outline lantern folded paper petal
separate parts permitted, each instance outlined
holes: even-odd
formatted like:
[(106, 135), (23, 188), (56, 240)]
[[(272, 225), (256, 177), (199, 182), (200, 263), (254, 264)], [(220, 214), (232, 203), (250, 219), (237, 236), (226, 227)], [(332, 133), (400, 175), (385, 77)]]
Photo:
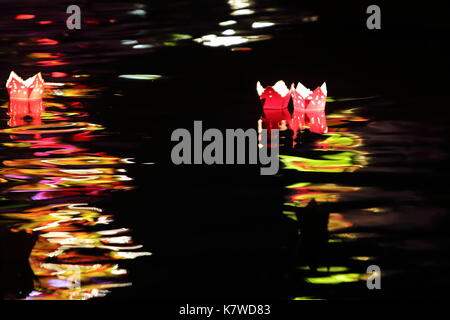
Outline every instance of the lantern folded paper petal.
[(293, 101), (294, 108), (293, 117), (293, 123), (295, 127), (299, 129), (303, 129), (306, 123), (305, 120), (305, 112), (306, 98), (311, 94), (311, 90), (310, 90), (305, 87), (299, 82), (296, 88), (293, 83), (290, 90)]
[(24, 80), (13, 71), (12, 71), (6, 83), (10, 100), (38, 100), (42, 99), (44, 91), (44, 81), (40, 73), (37, 74), (31, 77), (26, 80)]
[(316, 133), (322, 134), (328, 132), (325, 113), (326, 95), (326, 85), (325, 82), (322, 86), (314, 90), (314, 92), (308, 97), (309, 101), (305, 107), (306, 115), (306, 120), (309, 126), (310, 131)]
[(292, 115), (292, 121), (293, 129), (296, 130), (303, 130), (306, 124), (305, 117), (305, 113), (304, 109), (302, 110), (300, 110), (294, 109), (294, 111)]
[(297, 86), (291, 85), (291, 95), (293, 100), (294, 108), (293, 120), (295, 125), (302, 129), (305, 125), (309, 126), (309, 130), (312, 132), (321, 134), (329, 131), (326, 123), (325, 108), (327, 93), (326, 83), (314, 90), (313, 92), (305, 87), (299, 82)]
[(280, 80), (273, 86), (269, 86), (264, 89), (259, 81), (257, 83), (257, 91), (260, 98), (263, 102), (263, 109), (280, 109), (287, 108), (290, 98), (290, 91), (287, 87), (284, 81)]

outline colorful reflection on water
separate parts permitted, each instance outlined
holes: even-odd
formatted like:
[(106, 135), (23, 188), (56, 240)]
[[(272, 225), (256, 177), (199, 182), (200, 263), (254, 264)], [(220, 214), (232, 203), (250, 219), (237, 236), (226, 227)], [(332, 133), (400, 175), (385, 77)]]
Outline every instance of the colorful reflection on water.
[(317, 203), (325, 202), (338, 202), (340, 198), (340, 194), (347, 192), (353, 192), (361, 189), (357, 187), (342, 186), (330, 183), (298, 183), (285, 187), (291, 190), (291, 194), (289, 200), (285, 205), (299, 207), (306, 207), (313, 198)]
[[(302, 135), (308, 135), (308, 132), (299, 133), (299, 140), (293, 140), (294, 148), (279, 156), (286, 170), (295, 170), (299, 176), (303, 173), (338, 174), (355, 172), (368, 165), (369, 161), (367, 157), (368, 152), (364, 150), (364, 139), (356, 132), (351, 132), (346, 124), (353, 122), (358, 122), (362, 123), (368, 120), (357, 115), (354, 109), (349, 108), (334, 112), (327, 112), (327, 122), (329, 126), (329, 132), (321, 135), (316, 135), (309, 141), (302, 140)], [(313, 199), (319, 205), (340, 202), (343, 195), (361, 191), (362, 187), (337, 184), (331, 178), (329, 182), (301, 181), (286, 186), (288, 193), (286, 200), (284, 214), (289, 218), (296, 221), (299, 219), (298, 210), (305, 210)], [(333, 285), (363, 281), (367, 281), (367, 274), (352, 272), (347, 266), (336, 266), (330, 265), (312, 270), (306, 265), (301, 265), (297, 267), (302, 272), (303, 281), (308, 285)], [(345, 233), (345, 230), (352, 227), (353, 223), (346, 220), (344, 214), (333, 212), (329, 214), (328, 227), (332, 237), (327, 241), (331, 244), (354, 239), (357, 235), (350, 233)], [(323, 297), (313, 296), (297, 296), (292, 300), (323, 300)], [(287, 131), (290, 127), (282, 126), (280, 121), (277, 117), (273, 126), (278, 126), (283, 131)], [(329, 98), (327, 108), (333, 109), (334, 99)], [(295, 136), (295, 132), (290, 135)]]
[[(20, 74), (43, 72), (47, 87), (43, 105), (14, 106), (15, 110), (32, 109), (45, 111), (26, 120), (21, 112), (5, 117), (9, 102), (1, 100), (0, 148), (2, 152), (0, 171), (0, 232), (6, 228), (20, 234), (27, 232), (38, 236), (30, 260), (36, 279), (27, 299), (85, 299), (104, 296), (115, 287), (130, 286), (124, 260), (150, 254), (138, 243), (134, 243), (130, 229), (113, 221), (117, 214), (101, 206), (97, 200), (109, 199), (117, 192), (132, 190), (137, 182), (127, 175), (127, 167), (134, 160), (97, 149), (97, 143), (119, 127), (121, 109), (125, 107), (139, 119), (152, 119), (144, 124), (124, 126), (124, 137), (131, 146), (135, 141), (127, 135), (149, 138), (150, 129), (177, 117), (184, 117), (183, 112), (196, 99), (187, 98), (186, 103), (170, 97), (173, 92), (193, 93), (202, 88), (202, 93), (213, 92), (212, 99), (200, 99), (194, 109), (200, 113), (231, 114), (229, 127), (242, 126), (241, 119), (256, 116), (243, 113), (249, 106), (239, 105), (250, 94), (247, 85), (260, 80), (268, 83), (281, 78), (314, 82), (318, 79), (328, 82), (332, 94), (340, 95), (350, 88), (354, 98), (327, 97), (327, 134), (303, 136), (295, 148), (281, 153), (285, 170), (280, 172), (286, 187), (283, 211), (290, 223), (295, 223), (297, 210), (304, 210), (313, 199), (319, 206), (329, 209), (330, 243), (337, 259), (331, 261), (330, 269), (321, 266), (314, 272), (300, 262), (297, 267), (303, 287), (292, 298), (296, 300), (313, 300), (345, 296), (359, 296), (356, 290), (341, 294), (346, 285), (364, 282), (363, 265), (384, 263), (386, 272), (394, 264), (403, 265), (407, 256), (414, 272), (426, 275), (435, 274), (434, 283), (445, 283), (441, 270), (448, 265), (444, 258), (415, 257), (420, 248), (447, 249), (447, 240), (422, 237), (423, 231), (431, 235), (440, 224), (443, 204), (435, 201), (444, 190), (437, 187), (440, 176), (422, 186), (404, 186), (402, 174), (426, 173), (413, 179), (420, 180), (448, 163), (447, 142), (441, 138), (447, 131), (440, 122), (428, 118), (439, 117), (439, 112), (416, 119), (418, 111), (402, 101), (401, 86), (393, 85), (393, 95), (361, 98), (366, 95), (382, 94), (376, 81), (365, 81), (353, 66), (359, 50), (351, 50), (337, 58), (332, 48), (351, 48), (354, 34), (349, 28), (344, 34), (334, 32), (331, 8), (306, 9), (275, 1), (224, 0), (214, 4), (207, 2), (166, 1), (147, 3), (97, 3), (83, 10), (83, 29), (79, 32), (62, 32), (61, 5), (49, 6), (44, 2), (30, 1), (30, 13), (22, 7), (5, 6), (5, 17), (0, 23), (2, 31), (0, 54), (3, 75), (7, 75), (12, 67)], [(289, 136), (288, 130), (303, 120), (296, 114), (290, 122), (285, 112), (269, 112), (269, 127), (282, 129), (285, 140), (297, 140), (297, 132)], [(224, 219), (213, 213), (204, 226), (212, 230)], [(111, 102), (111, 110), (98, 99), (105, 92), (120, 99)], [(344, 245), (358, 242), (358, 251), (339, 251)], [(91, 120), (94, 113), (113, 111), (100, 121)], [(130, 296), (144, 298), (152, 292), (136, 289)], [(164, 285), (182, 278), (169, 275), (160, 278)], [(234, 227), (227, 235), (234, 237), (233, 230), (240, 230), (242, 221), (237, 218)], [(279, 220), (263, 220), (259, 222), (269, 229)], [(216, 199), (217, 191), (208, 187), (207, 198)], [(160, 132), (150, 138), (163, 143), (167, 142)], [(317, 37), (319, 29), (326, 30), (332, 37)], [(384, 249), (390, 249), (388, 259), (378, 256)], [(234, 252), (246, 252), (243, 246), (236, 245)], [(136, 277), (149, 278), (147, 269)], [(251, 274), (270, 272), (262, 267)], [(155, 105), (145, 105), (153, 94)], [(118, 104), (128, 99), (133, 102), (126, 106)], [(141, 168), (136, 168), (143, 177), (148, 173)], [(239, 260), (241, 256), (237, 254), (226, 258)], [(162, 267), (171, 271), (172, 261)], [(306, 42), (309, 50), (301, 50)], [(244, 231), (254, 232), (253, 226)]]
[[(50, 85), (45, 102), (45, 112), (40, 116), (36, 116), (30, 121), (21, 115), (15, 118), (13, 114), (8, 122), (9, 127), (0, 129), (1, 145), (15, 150), (14, 154), (26, 155), (32, 152), (31, 157), (3, 160), (0, 169), (0, 181), (3, 199), (26, 204), (13, 206), (8, 211), (2, 210), (0, 218), (8, 224), (11, 231), (33, 233), (38, 235), (29, 260), (35, 277), (33, 290), (26, 299), (34, 300), (45, 299), (86, 299), (105, 296), (113, 288), (132, 285), (127, 279), (127, 270), (120, 266), (120, 260), (150, 255), (141, 245), (134, 244), (129, 229), (114, 225), (114, 215), (95, 205), (96, 198), (111, 196), (113, 192), (131, 190), (133, 179), (127, 176), (126, 166), (131, 160), (92, 150), (80, 143), (95, 140), (104, 128), (100, 125), (83, 121), (89, 114), (85, 109), (81, 99), (74, 102), (72, 98), (90, 98), (100, 89), (89, 88), (84, 85), (73, 83), (60, 83), (55, 86)], [(59, 102), (50, 102), (57, 97)], [(66, 97), (72, 100), (65, 102)]]

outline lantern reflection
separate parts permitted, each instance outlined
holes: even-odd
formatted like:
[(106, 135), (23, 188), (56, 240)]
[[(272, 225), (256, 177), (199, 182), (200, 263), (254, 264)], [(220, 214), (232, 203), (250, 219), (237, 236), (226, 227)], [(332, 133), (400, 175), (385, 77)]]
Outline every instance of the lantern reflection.
[(11, 117), (7, 124), (11, 127), (15, 127), (29, 125), (36, 125), (38, 126), (42, 124), (41, 115), (45, 111), (44, 105), (42, 100), (10, 100), (8, 107), (8, 115)]
[[(134, 189), (130, 183), (133, 179), (127, 176), (123, 167), (129, 160), (99, 152), (88, 150), (85, 144), (80, 147), (79, 142), (91, 141), (100, 135), (91, 134), (104, 128), (99, 125), (87, 122), (80, 122), (76, 119), (89, 117), (80, 101), (69, 103), (45, 103), (41, 101), (14, 101), (9, 104), (9, 128), (0, 129), (0, 133), (11, 140), (2, 142), (3, 146), (16, 149), (21, 156), (16, 159), (4, 159), (0, 168), (0, 179), (5, 199), (21, 203), (24, 209), (1, 211), (0, 218), (4, 221), (14, 221), (10, 228), (13, 232), (24, 231), (38, 235), (29, 259), (32, 270), (36, 277), (33, 290), (28, 293), (27, 299), (86, 299), (105, 296), (112, 288), (132, 285), (126, 278), (127, 270), (122, 268), (119, 261), (150, 255), (150, 252), (142, 251), (142, 245), (134, 244), (128, 229), (114, 226), (113, 214), (105, 212), (100, 208), (91, 204), (96, 198), (108, 196), (113, 191)], [(50, 89), (50, 100), (56, 95), (84, 98), (90, 97), (99, 90), (76, 84), (64, 84), (57, 89)]]
[[(329, 212), (330, 208), (335, 208), (330, 204), (347, 201), (344, 195), (359, 191), (363, 188), (337, 184), (333, 182), (320, 181), (303, 181), (286, 186), (288, 192), (286, 196), (284, 215), (293, 220), (299, 225), (299, 244), (302, 249), (299, 253), (299, 265), (297, 269), (301, 271), (303, 280), (310, 285), (319, 286), (365, 281), (365, 275), (340, 266), (331, 266), (330, 252), (334, 243), (352, 241), (361, 235), (349, 232), (354, 225), (344, 213)], [(291, 133), (294, 137), (294, 148), (286, 148), (280, 158), (286, 169), (294, 170), (301, 174), (305, 172), (314, 173), (332, 174), (349, 173), (360, 169), (367, 165), (367, 152), (361, 149), (364, 145), (364, 139), (354, 132), (338, 127), (344, 122), (368, 120), (356, 115), (353, 109), (345, 110), (327, 115), (327, 121), (329, 128), (328, 133), (318, 134), (301, 130), (308, 127), (308, 118), (312, 115), (305, 112), (300, 98), (294, 108), (290, 123), (289, 117), (285, 114), (283, 121), (290, 124)], [(315, 226), (311, 221), (320, 221), (322, 215), (327, 216), (326, 230), (329, 234), (322, 245), (312, 236), (307, 239), (308, 231), (315, 235), (318, 230), (306, 230)], [(322, 297), (297, 297), (298, 300), (320, 299)], [(280, 124), (280, 116), (272, 116), (272, 121)], [(325, 260), (328, 264), (326, 268), (321, 265)], [(266, 118), (266, 126), (273, 125)], [(316, 210), (311, 209), (315, 204)]]

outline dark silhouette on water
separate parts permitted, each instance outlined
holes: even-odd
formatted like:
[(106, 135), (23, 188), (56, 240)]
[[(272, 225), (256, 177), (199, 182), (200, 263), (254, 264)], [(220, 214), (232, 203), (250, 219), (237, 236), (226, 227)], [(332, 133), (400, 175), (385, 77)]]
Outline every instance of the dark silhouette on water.
[(296, 135), (296, 137), (294, 141), (294, 149), (304, 150), (306, 148), (313, 148), (316, 144), (317, 141), (323, 140), (324, 136), (321, 134), (316, 133), (312, 132), (307, 128), (306, 128), (302, 131), (298, 131)]
[(28, 260), (33, 247), (36, 241), (37, 237), (24, 232), (12, 232), (4, 228), (0, 228), (0, 270), (2, 277), (0, 284), (0, 299), (19, 299), (27, 297), (34, 287), (34, 275), (29, 263)]
[(279, 132), (279, 139), (280, 151), (281, 153), (285, 153), (292, 150), (294, 133), (292, 129), (290, 128), (289, 124), (286, 124), (286, 129)]
[[(296, 213), (297, 220), (299, 224), (300, 238), (300, 242), (299, 249), (301, 260), (308, 264), (311, 270), (315, 271), (319, 265), (324, 263), (327, 259), (328, 241), (329, 235), (328, 228), (329, 212), (320, 207), (313, 198), (306, 207), (297, 210)], [(329, 269), (328, 260), (326, 264)]]

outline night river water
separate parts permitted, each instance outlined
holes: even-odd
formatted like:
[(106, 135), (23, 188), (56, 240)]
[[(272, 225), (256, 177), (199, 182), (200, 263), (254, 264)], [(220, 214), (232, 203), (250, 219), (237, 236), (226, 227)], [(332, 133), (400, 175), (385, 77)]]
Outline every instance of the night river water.
[[(328, 299), (439, 298), (439, 289), (449, 285), (449, 217), (447, 209), (448, 124), (443, 113), (446, 102), (444, 86), (430, 77), (441, 65), (445, 52), (437, 40), (448, 30), (424, 11), (421, 20), (411, 20), (385, 9), (382, 31), (367, 31), (365, 5), (341, 7), (283, 1), (178, 1), (129, 2), (79, 1), (82, 12), (82, 30), (68, 30), (65, 25), (67, 1), (54, 1), (50, 6), (39, 1), (3, 2), (0, 24), (0, 80), (5, 83), (11, 70), (26, 78), (40, 71), (46, 83), (42, 115), (31, 118), (9, 115), (7, 89), (0, 90), (0, 189), (1, 293), (4, 299), (92, 299), (274, 298), (288, 300)], [(261, 177), (256, 165), (176, 166), (170, 162), (171, 132), (176, 128), (193, 128), (193, 120), (202, 120), (205, 128), (255, 128), (262, 113), (255, 82), (272, 85), (280, 79), (289, 84), (300, 81), (313, 89), (327, 81), (328, 91), (326, 115), (329, 132), (313, 136), (298, 148), (282, 150), (278, 175)], [(329, 213), (327, 249), (319, 255), (319, 267), (313, 271), (304, 255), (315, 255), (299, 245), (297, 214), (305, 211), (313, 199), (319, 211)], [(382, 290), (368, 290), (366, 284), (370, 264), (381, 267)], [(426, 67), (419, 66), (417, 60), (427, 60)], [(431, 22), (425, 30), (421, 23)]]

